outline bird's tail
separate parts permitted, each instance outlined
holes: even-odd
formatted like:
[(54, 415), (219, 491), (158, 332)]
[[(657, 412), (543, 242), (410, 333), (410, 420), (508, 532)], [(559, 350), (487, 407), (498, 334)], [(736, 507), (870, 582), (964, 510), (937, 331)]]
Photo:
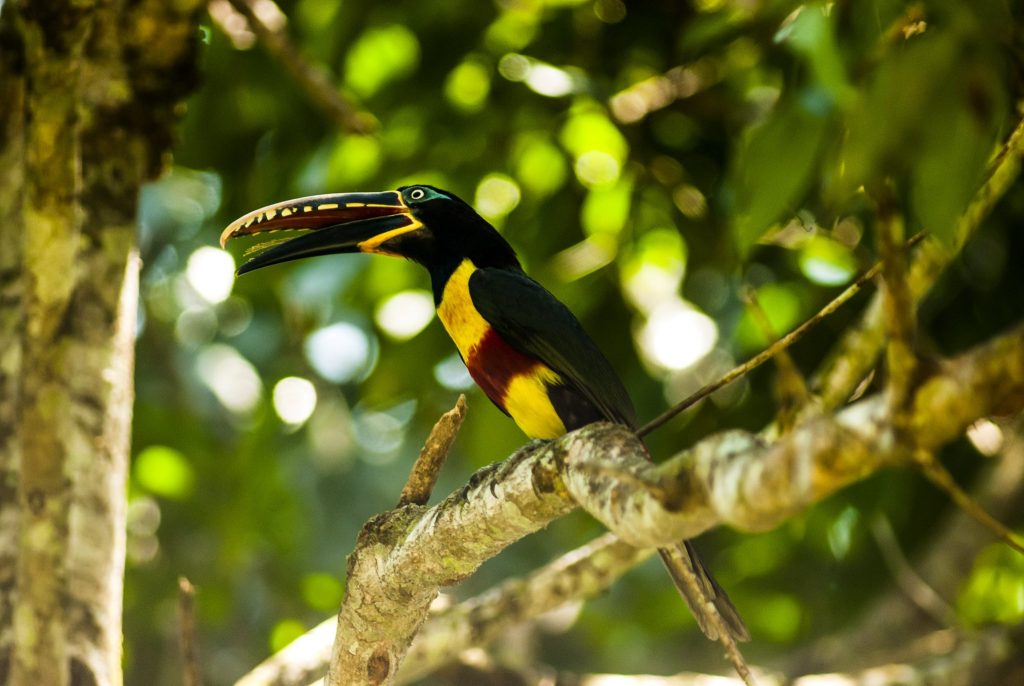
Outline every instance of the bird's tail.
[[(718, 625), (708, 616), (712, 609), (709, 604), (716, 610), (734, 640), (739, 641), (747, 641), (751, 638), (749, 632), (737, 610), (725, 592), (707, 570), (691, 542), (687, 540), (673, 546), (659, 549), (658, 551), (677, 588), (687, 603), (703, 633), (711, 640), (719, 640)], [(687, 572), (696, 579), (699, 592), (685, 581)]]

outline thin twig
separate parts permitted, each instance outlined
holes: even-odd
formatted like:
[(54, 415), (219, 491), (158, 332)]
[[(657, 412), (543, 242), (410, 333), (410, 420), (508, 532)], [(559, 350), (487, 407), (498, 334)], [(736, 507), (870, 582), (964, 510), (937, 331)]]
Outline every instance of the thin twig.
[[(910, 271), (910, 283), (915, 304), (919, 302), (946, 267), (953, 256), (978, 229), (995, 204), (1015, 182), (1019, 174), (1021, 158), (1024, 154), (1024, 118), (1022, 118), (998, 153), (989, 164), (986, 178), (960, 219), (954, 232), (954, 251), (940, 249), (936, 242), (919, 251)], [(879, 352), (885, 344), (880, 297), (876, 295), (860, 322), (848, 328), (826, 364), (812, 379), (812, 388), (817, 389), (824, 410), (831, 410), (846, 402), (851, 394), (874, 367)]]
[(435, 484), (452, 445), (457, 436), (465, 417), (466, 405), (465, 395), (461, 393), (454, 407), (439, 418), (432, 429), (412, 469), (400, 496), (398, 507), (410, 504), (424, 505), (428, 502)]
[[(716, 381), (706, 385), (644, 425), (637, 432), (638, 436), (643, 437), (664, 424), (683, 411), (709, 395), (771, 359), (781, 351), (787, 349), (801, 338), (811, 329), (860, 292), (864, 286), (878, 275), (882, 268), (881, 263), (877, 263), (818, 312), (795, 329), (746, 362), (732, 369)], [(905, 249), (909, 249), (923, 239), (924, 233), (919, 233), (906, 242)]]
[(254, 7), (253, 0), (227, 0), (237, 11), (244, 16), (266, 50), (279, 61), (306, 93), (312, 103), (320, 109), (342, 130), (358, 134), (372, 133), (377, 127), (377, 121), (373, 116), (345, 98), (328, 78), (323, 67), (312, 63), (305, 58), (284, 31), (274, 30), (262, 20)]
[[(799, 369), (787, 351), (781, 351), (774, 357), (778, 372), (776, 386), (779, 408), (776, 419), (776, 424), (779, 431), (783, 433), (791, 427), (799, 412), (811, 402), (812, 398), (805, 380)], [(777, 340), (778, 336), (767, 314), (760, 303), (754, 288), (747, 285), (742, 291), (741, 295), (754, 321), (761, 330), (766, 341), (773, 342)]]
[(178, 602), (179, 646), (182, 664), (182, 680), (183, 686), (203, 686), (195, 624), (195, 589), (188, 579), (183, 576), (178, 578)]
[(1024, 154), (1024, 117), (1011, 133), (1006, 142), (990, 163), (985, 180), (958, 223), (954, 235), (957, 248), (961, 247), (973, 234), (995, 204), (1016, 180), (1020, 170), (1021, 159)]
[(947, 627), (954, 624), (956, 619), (955, 610), (917, 572), (909, 563), (900, 546), (888, 518), (881, 512), (870, 519), (870, 530), (886, 565), (900, 589), (915, 605), (931, 617), (941, 627)]
[(952, 476), (930, 451), (922, 450), (916, 450), (915, 459), (927, 478), (935, 485), (949, 495), (958, 507), (996, 535), (1001, 540), (1019, 553), (1024, 554), (1024, 545), (1011, 530), (991, 515), (965, 491), (958, 484)]

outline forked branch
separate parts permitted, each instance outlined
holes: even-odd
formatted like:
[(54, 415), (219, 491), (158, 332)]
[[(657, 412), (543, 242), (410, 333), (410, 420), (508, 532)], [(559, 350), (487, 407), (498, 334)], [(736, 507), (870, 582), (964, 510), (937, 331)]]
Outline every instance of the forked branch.
[[(723, 523), (745, 530), (767, 530), (830, 494), (884, 466), (908, 463), (907, 443), (895, 441), (887, 403), (883, 396), (872, 396), (833, 415), (809, 420), (775, 443), (766, 443), (750, 432), (732, 431), (709, 437), (660, 466), (651, 464), (640, 442), (622, 426), (594, 424), (545, 445), (531, 445), (500, 464), (479, 472), (468, 486), (429, 509), (411, 505), (376, 518), (367, 525), (351, 558), (348, 591), (339, 622), (327, 685), (393, 683), (399, 665), (440, 587), (459, 581), (513, 541), (574, 509), (575, 500), (625, 541), (640, 547), (662, 546)], [(916, 387), (910, 401), (909, 443), (930, 451), (955, 438), (978, 417), (1024, 408), (1024, 325), (946, 364), (942, 372)], [(615, 479), (614, 470), (629, 473), (630, 479)], [(936, 415), (944, 418), (939, 427), (933, 420)]]

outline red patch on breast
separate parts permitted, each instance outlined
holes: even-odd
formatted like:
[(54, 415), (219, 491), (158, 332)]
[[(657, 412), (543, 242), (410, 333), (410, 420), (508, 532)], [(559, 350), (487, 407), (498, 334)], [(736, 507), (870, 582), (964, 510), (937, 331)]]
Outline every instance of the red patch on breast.
[(504, 400), (509, 384), (514, 377), (530, 373), (542, 364), (536, 359), (519, 352), (503, 340), (494, 330), (489, 328), (471, 352), (466, 364), (471, 376), (477, 384), (495, 404), (504, 409)]

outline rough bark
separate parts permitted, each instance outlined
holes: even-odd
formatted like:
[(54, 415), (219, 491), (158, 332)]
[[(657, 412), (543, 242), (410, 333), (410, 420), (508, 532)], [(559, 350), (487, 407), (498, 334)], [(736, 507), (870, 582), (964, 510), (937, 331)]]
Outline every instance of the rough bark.
[(13, 614), (19, 518), (17, 499), (19, 456), (15, 436), (18, 402), (18, 373), (21, 368), (22, 281), (19, 277), (22, 255), (20, 229), (21, 201), (24, 173), (24, 124), (23, 117), (25, 88), (22, 44), (11, 23), (0, 20), (0, 142), (0, 220), (0, 277), (0, 683), (6, 683), (10, 667), (10, 653), (13, 642)]
[(612, 534), (607, 534), (563, 556), (523, 578), (512, 578), (485, 593), (428, 618), (414, 640), (396, 678), (398, 684), (412, 683), (450, 662), (464, 651), (474, 647), (486, 646), (515, 626), (571, 602), (589, 599), (604, 591), (624, 573), (653, 555), (654, 549), (639, 549), (625, 543)]
[(661, 465), (651, 465), (641, 443), (621, 426), (594, 424), (543, 446), (533, 445), (474, 476), (469, 486), (430, 509), (409, 506), (378, 516), (367, 525), (351, 558), (347, 596), (340, 614), (328, 684), (390, 684), (412, 638), (423, 622), (439, 587), (459, 581), (503, 547), (569, 511), (578, 503), (623, 539), (640, 547), (662, 546), (724, 523), (743, 530), (763, 530), (778, 524), (839, 489), (886, 466), (906, 464), (913, 446), (931, 450), (957, 437), (972, 421), (991, 414), (1019, 411), (1024, 405), (1024, 325), (1019, 327), (945, 364), (941, 371), (916, 388), (909, 406), (909, 432), (898, 441), (885, 394), (874, 395), (836, 414), (810, 419), (772, 443), (751, 433), (732, 431), (709, 437)]
[(0, 429), (0, 485), (17, 494), (0, 508), (0, 611), (5, 629), (0, 635), (0, 681), (13, 684), (121, 684), (121, 606), (125, 540), (124, 526), (139, 262), (133, 245), (138, 188), (161, 168), (170, 144), (176, 104), (194, 81), (196, 2), (137, 2), (8, 3), (0, 20), (5, 70), (0, 87), (6, 96), (2, 106), (4, 189), (0, 195), (4, 245), (0, 289), (13, 308), (2, 320)]
[[(777, 431), (761, 435), (738, 431), (712, 436), (662, 466), (650, 465), (636, 440), (619, 427), (590, 426), (534, 453), (520, 451), (501, 467), (476, 475), (463, 494), (495, 492), (511, 473), (521, 480), (523, 460), (530, 461), (534, 494), (570, 495), (610, 528), (638, 546), (656, 546), (694, 535), (721, 522), (752, 530), (770, 528), (811, 503), (885, 465), (904, 463), (913, 451), (931, 451), (958, 435), (972, 421), (987, 414), (1019, 410), (1024, 400), (1023, 326), (943, 367), (909, 391), (898, 418), (893, 416), (892, 394), (880, 394), (833, 415), (827, 413), (843, 403), (874, 365), (886, 341), (880, 296), (875, 298), (860, 323), (850, 329), (817, 379), (818, 402), (809, 403), (797, 419), (797, 428), (775, 441)], [(342, 608), (328, 683), (388, 683), (436, 590), (437, 578), (390, 580), (380, 573), (394, 563), (387, 546), (418, 547), (412, 538), (430, 530), (419, 525), (443, 516), (444, 503), (419, 518), (407, 509), (385, 514), (369, 524), (353, 558), (349, 578), (365, 584), (357, 603)], [(990, 173), (959, 224), (957, 247), (972, 233), (1018, 175), (1024, 144), (1024, 121), (1020, 122), (990, 167)], [(330, 627), (327, 621), (243, 678), (245, 684), (290, 683), (288, 673), (300, 679), (322, 669)], [(376, 593), (387, 609), (374, 617), (380, 623), (401, 612), (389, 594), (394, 586), (424, 595), (400, 621), (401, 629), (387, 640), (360, 631), (364, 618), (352, 623), (353, 607), (370, 606)], [(952, 257), (937, 242), (925, 240), (909, 271), (907, 300), (914, 307)], [(390, 543), (376, 533), (395, 523), (400, 535)], [(490, 504), (466, 515), (466, 521), (489, 517)], [(372, 560), (359, 567), (360, 554), (374, 546)], [(473, 569), (480, 560), (463, 560), (458, 566)]]

